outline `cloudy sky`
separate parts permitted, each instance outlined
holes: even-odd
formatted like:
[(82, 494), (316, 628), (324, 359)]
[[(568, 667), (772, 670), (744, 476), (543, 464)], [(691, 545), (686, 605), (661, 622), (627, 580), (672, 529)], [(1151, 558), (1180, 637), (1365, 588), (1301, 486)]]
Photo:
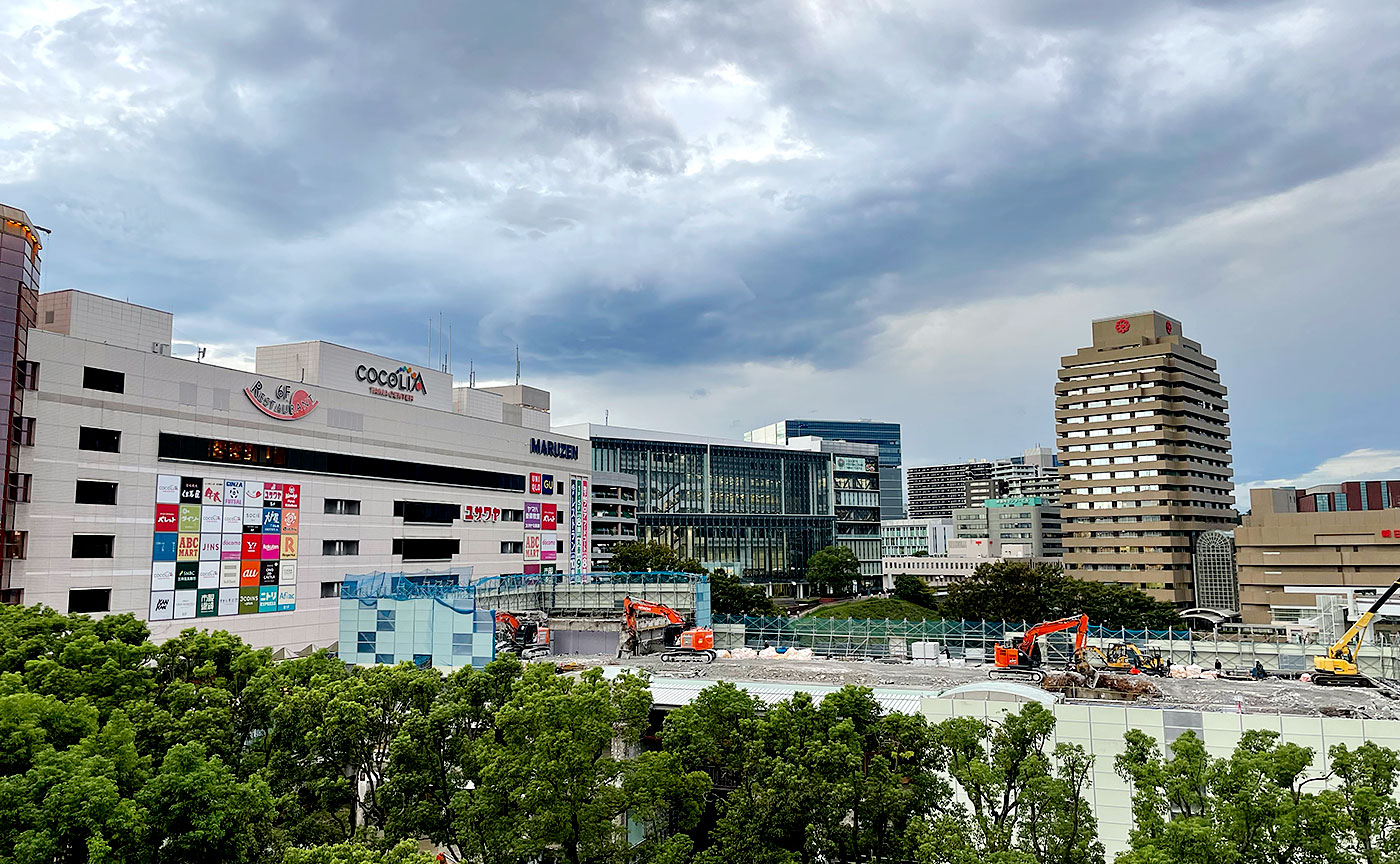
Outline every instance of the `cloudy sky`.
[(319, 337), (424, 363), (429, 317), (453, 323), (456, 374), (474, 360), (480, 382), (508, 378), (519, 343), (526, 381), (553, 390), (556, 422), (598, 421), (730, 436), (790, 416), (869, 417), (903, 423), (906, 464), (1006, 455), (1053, 439), (1052, 390), (1058, 358), (1087, 343), (1090, 319), (1157, 307), (1216, 358), (1230, 391), (1239, 482), (1399, 476), (1400, 4), (1380, 2), (779, 2), (370, 2), (88, 3), (75, 0), (9, 0), (0, 14), (0, 198), (54, 231), (45, 246), (44, 288), (89, 290), (175, 311), (179, 354), (203, 343), (217, 361), (246, 365), (256, 344)]

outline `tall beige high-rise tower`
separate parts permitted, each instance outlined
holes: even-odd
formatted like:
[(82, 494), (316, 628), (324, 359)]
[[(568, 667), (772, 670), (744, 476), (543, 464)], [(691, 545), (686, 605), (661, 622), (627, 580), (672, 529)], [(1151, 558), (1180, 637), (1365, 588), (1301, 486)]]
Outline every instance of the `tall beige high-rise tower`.
[(1199, 344), (1183, 337), (1181, 322), (1154, 311), (1095, 320), (1092, 325), (1092, 345), (1062, 359), (1055, 391), (1065, 566), (1075, 576), (1142, 587), (1157, 599), (1190, 605), (1192, 598), (1192, 548), (1196, 533), (1230, 526), (1235, 516), (1226, 393), (1213, 359), (1203, 354)]

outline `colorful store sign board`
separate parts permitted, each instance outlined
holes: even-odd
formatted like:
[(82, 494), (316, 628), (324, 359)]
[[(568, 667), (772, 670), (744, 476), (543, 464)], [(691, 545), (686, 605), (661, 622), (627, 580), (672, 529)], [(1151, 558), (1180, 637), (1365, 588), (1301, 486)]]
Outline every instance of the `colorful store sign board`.
[(588, 478), (580, 475), (570, 475), (569, 518), (569, 573), (589, 573), (589, 543), (588, 536), (589, 524)]
[(289, 384), (279, 384), (272, 388), (267, 387), (260, 379), (244, 389), (244, 393), (253, 405), (266, 415), (276, 419), (289, 421), (301, 419), (311, 413), (320, 402), (303, 389), (295, 389)]
[(149, 621), (291, 611), (295, 610), (301, 485), (234, 479), (161, 475), (157, 477)]

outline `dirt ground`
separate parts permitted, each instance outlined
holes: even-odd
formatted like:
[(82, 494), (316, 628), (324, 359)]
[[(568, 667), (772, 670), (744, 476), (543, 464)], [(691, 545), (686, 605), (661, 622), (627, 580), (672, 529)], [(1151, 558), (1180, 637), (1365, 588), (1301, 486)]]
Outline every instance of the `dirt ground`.
[[(963, 684), (988, 680), (986, 667), (957, 668), (888, 663), (818, 659), (808, 660), (720, 659), (710, 664), (664, 663), (656, 656), (619, 660), (609, 657), (554, 657), (555, 661), (571, 660), (589, 665), (604, 665), (643, 669), (658, 678), (691, 678), (734, 681), (765, 681), (943, 690)], [(1329, 687), (1283, 679), (1260, 681), (1152, 678), (1161, 695), (1139, 697), (1135, 704), (1142, 706), (1206, 710), (1363, 717), (1373, 719), (1400, 719), (1400, 702), (1374, 689)]]

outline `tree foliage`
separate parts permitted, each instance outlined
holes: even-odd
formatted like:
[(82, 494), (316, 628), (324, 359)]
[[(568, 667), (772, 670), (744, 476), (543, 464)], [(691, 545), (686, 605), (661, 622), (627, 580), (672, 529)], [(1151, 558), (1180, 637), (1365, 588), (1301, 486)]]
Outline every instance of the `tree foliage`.
[(1140, 590), (1114, 584), (1075, 579), (1065, 575), (1058, 564), (1006, 560), (979, 564), (970, 579), (951, 585), (942, 607), (943, 616), (954, 619), (1020, 622), (1034, 622), (1052, 620), (1071, 615), (1088, 614), (1092, 624), (1139, 629), (1164, 629), (1183, 626), (1180, 617), (1174, 606), (1155, 600)]
[(916, 575), (906, 573), (895, 576), (893, 594), (894, 598), (932, 609), (937, 603), (932, 591), (924, 581)]
[(821, 591), (840, 594), (849, 592), (853, 583), (861, 579), (859, 561), (854, 552), (848, 547), (832, 545), (824, 548), (811, 555), (807, 564), (807, 581)]
[(743, 585), (738, 577), (722, 569), (717, 569), (710, 574), (712, 612), (716, 614), (749, 615), (774, 615), (778, 613), (777, 608), (761, 587), (754, 585)]
[(707, 571), (694, 558), (685, 558), (669, 546), (656, 542), (644, 542), (640, 541), (621, 545), (615, 548), (609, 567), (614, 572), (677, 572), (703, 574)]
[[(144, 625), (125, 615), (99, 620), (0, 606), (0, 860), (33, 863), (179, 864), (211, 861), (271, 864), (427, 864), (421, 841), (451, 861), (499, 864), (1103, 864), (1104, 853), (1089, 804), (1093, 757), (1074, 744), (1052, 745), (1055, 716), (1035, 702), (995, 720), (961, 717), (932, 724), (920, 716), (883, 712), (870, 690), (849, 686), (817, 700), (803, 693), (770, 705), (727, 682), (711, 686), (656, 725), (647, 680), (626, 674), (608, 679), (597, 669), (573, 676), (508, 656), (447, 675), (414, 665), (351, 667), (324, 653), (280, 662), (226, 634), (187, 632), (157, 647), (148, 642)], [(1265, 731), (1246, 731), (1229, 757), (1212, 756), (1189, 731), (1165, 748), (1135, 729), (1112, 765), (1132, 788), (1132, 845), (1116, 864), (1395, 864), (1400, 861), (1400, 755), (1372, 742), (1330, 748), (1331, 774), (1316, 774), (1314, 753)]]

